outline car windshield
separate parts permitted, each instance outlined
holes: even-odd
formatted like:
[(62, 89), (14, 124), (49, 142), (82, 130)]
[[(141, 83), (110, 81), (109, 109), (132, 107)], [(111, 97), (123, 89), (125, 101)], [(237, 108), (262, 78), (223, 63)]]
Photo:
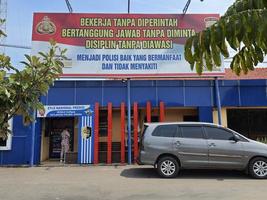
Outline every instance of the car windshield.
[(230, 131), (235, 134), (242, 138), (243, 140), (248, 141), (250, 140), (241, 134), (231, 129), (225, 127), (226, 130)]

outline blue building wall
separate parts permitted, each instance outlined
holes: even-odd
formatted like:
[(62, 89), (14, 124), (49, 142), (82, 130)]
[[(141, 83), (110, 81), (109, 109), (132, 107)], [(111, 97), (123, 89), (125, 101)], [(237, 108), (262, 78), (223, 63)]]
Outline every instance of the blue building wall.
[(4, 151), (0, 151), (0, 163), (1, 165), (10, 164), (29, 164), (30, 158), (31, 137), (31, 126), (27, 126), (27, 127), (22, 124), (22, 117), (18, 116), (13, 119), (13, 130), (12, 145), (11, 150)]
[[(164, 101), (167, 107), (181, 107), (188, 106), (186, 107), (213, 106), (213, 81), (186, 81), (180, 80), (178, 81), (131, 81), (131, 102), (138, 102), (139, 106), (145, 106), (147, 101), (151, 101), (152, 106), (158, 106), (160, 101)], [(114, 107), (119, 107), (121, 102), (127, 102), (127, 92), (126, 83), (121, 81), (62, 81), (56, 83), (50, 90), (47, 96), (42, 98), (42, 103), (49, 105), (62, 105), (67, 104), (71, 105), (78, 104), (94, 104), (95, 102), (99, 102), (101, 106), (107, 106), (108, 102), (112, 102)]]
[[(131, 81), (131, 102), (137, 102), (140, 107), (145, 107), (147, 101), (151, 102), (153, 107), (159, 106), (159, 102), (163, 101), (166, 107), (194, 107), (198, 108), (200, 121), (212, 122), (212, 108), (216, 106), (216, 100), (214, 82), (213, 80), (153, 80), (145, 81)], [(107, 106), (108, 102), (112, 102), (114, 107), (119, 107), (121, 102), (127, 102), (127, 90), (126, 83), (121, 81), (58, 81), (49, 91), (48, 95), (41, 97), (41, 101), (46, 105), (70, 105), (93, 104), (98, 101), (101, 106)], [(267, 80), (219, 80), (220, 96), (222, 107), (232, 107), (267, 106)], [(0, 151), (0, 165), (11, 164), (29, 164), (31, 155), (31, 148), (32, 126), (25, 127), (22, 123), (21, 117), (17, 116), (13, 122), (13, 132), (12, 149), (9, 151)], [(40, 163), (41, 130), (41, 120), (37, 119), (35, 136), (34, 153), (34, 163)]]

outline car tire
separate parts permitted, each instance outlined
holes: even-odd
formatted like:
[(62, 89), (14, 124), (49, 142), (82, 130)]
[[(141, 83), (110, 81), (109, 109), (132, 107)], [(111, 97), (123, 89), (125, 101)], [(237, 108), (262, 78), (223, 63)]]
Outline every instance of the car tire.
[(178, 163), (176, 159), (172, 157), (168, 156), (167, 156), (160, 158), (157, 164), (157, 171), (160, 176), (164, 178), (173, 178), (177, 176), (179, 172), (180, 168)]
[(266, 179), (267, 177), (267, 159), (262, 157), (259, 157), (252, 159), (249, 164), (249, 173), (253, 178), (262, 179)]

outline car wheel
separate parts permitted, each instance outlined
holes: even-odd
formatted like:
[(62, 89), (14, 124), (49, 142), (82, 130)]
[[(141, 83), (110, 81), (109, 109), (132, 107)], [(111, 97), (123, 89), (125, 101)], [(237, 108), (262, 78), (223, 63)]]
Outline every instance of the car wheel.
[(177, 160), (172, 157), (167, 156), (162, 158), (158, 161), (157, 168), (158, 174), (162, 177), (167, 178), (171, 178), (176, 177), (179, 171), (179, 166)]
[(267, 159), (265, 158), (257, 157), (259, 158), (255, 158), (252, 160), (251, 161), (249, 165), (249, 172), (251, 176), (255, 178), (262, 179), (267, 178)]

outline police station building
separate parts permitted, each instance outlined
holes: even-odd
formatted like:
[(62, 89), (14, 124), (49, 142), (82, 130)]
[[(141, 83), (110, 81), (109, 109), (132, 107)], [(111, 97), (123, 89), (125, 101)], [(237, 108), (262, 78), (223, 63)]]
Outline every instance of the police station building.
[(37, 165), (49, 161), (59, 162), (61, 146), (61, 132), (66, 127), (70, 133), (70, 148), (66, 155), (66, 162), (79, 164), (118, 163), (134, 163), (138, 155), (139, 138), (142, 133), (144, 123), (150, 122), (194, 121), (219, 123), (253, 139), (267, 138), (267, 69), (259, 68), (246, 75), (236, 76), (229, 69), (225, 70), (223, 66), (216, 68), (212, 72), (204, 71), (202, 76), (198, 76), (184, 59), (183, 50), (186, 39), (218, 20), (219, 15), (205, 14), (180, 15), (150, 14), (67, 14), (35, 13), (33, 22), (32, 54), (42, 51), (46, 51), (49, 47), (49, 39), (54, 38), (60, 47), (68, 49), (66, 55), (68, 59), (63, 61), (65, 65), (61, 79), (56, 81), (46, 96), (40, 97), (46, 109), (36, 111), (36, 120), (29, 126), (24, 126), (21, 115), (14, 117), (10, 124), (12, 128), (12, 133), (6, 141), (0, 140), (0, 165)]

